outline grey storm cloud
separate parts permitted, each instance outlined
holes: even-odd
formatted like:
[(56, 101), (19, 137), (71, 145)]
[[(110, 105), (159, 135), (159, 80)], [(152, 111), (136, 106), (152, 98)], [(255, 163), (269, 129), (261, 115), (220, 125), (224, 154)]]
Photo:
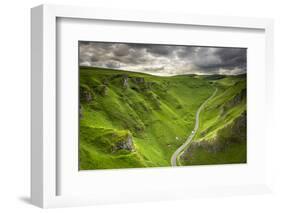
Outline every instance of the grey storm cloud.
[(113, 52), (115, 56), (127, 56), (129, 54), (130, 48), (128, 45), (124, 44), (117, 44), (113, 46)]
[(100, 67), (132, 71), (143, 72), (159, 75), (196, 74), (221, 74), (232, 75), (246, 73), (247, 61), (247, 48), (216, 47), (186, 46), (170, 45), (148, 44), (111, 43), (103, 42), (89, 42), (79, 41), (79, 62), (81, 66), (87, 66)]

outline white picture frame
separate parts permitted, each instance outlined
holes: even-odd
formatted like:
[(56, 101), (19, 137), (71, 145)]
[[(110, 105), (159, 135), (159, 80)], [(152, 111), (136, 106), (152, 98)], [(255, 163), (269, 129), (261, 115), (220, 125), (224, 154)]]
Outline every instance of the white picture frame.
[[(266, 161), (264, 170), (266, 178), (258, 184), (243, 184), (223, 185), (215, 187), (211, 186), (208, 188), (200, 187), (200, 183), (194, 183), (194, 188), (187, 191), (184, 187), (181, 189), (175, 187), (155, 192), (154, 196), (148, 196), (144, 200), (144, 196), (131, 194), (117, 198), (118, 196), (103, 195), (99, 200), (98, 196), (84, 195), (58, 195), (58, 175), (60, 167), (57, 166), (57, 159), (59, 158), (57, 150), (57, 88), (59, 83), (57, 79), (57, 22), (58, 18), (70, 19), (105, 20), (110, 20), (122, 22), (149, 23), (165, 25), (187, 25), (218, 28), (237, 29), (255, 29), (264, 31), (265, 37), (265, 72), (266, 78), (264, 79), (266, 86), (263, 92), (265, 93), (267, 100), (266, 110), (270, 113), (273, 106), (271, 91), (273, 87), (273, 21), (269, 19), (246, 18), (236, 17), (224, 17), (182, 14), (171, 14), (141, 11), (128, 11), (108, 9), (66, 6), (42, 5), (31, 9), (31, 39), (32, 43), (31, 50), (32, 61), (31, 65), (32, 81), (31, 95), (32, 99), (31, 108), (32, 115), (31, 122), (31, 199), (33, 204), (44, 208), (83, 205), (89, 205), (99, 203), (105, 203), (150, 200), (169, 199), (199, 196), (218, 195), (246, 194), (270, 192), (271, 182), (270, 161)], [(264, 126), (267, 130), (266, 134), (270, 134), (271, 128), (269, 119), (265, 120)], [(267, 136), (265, 142), (267, 147), (271, 145)], [(168, 195), (177, 193), (177, 196)], [(267, 157), (270, 155), (267, 151)], [(156, 194), (160, 195), (155, 198)]]

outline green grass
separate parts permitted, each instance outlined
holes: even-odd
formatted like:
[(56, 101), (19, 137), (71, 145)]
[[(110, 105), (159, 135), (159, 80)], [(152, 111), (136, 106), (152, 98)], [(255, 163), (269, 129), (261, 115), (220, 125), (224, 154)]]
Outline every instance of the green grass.
[[(219, 88), (215, 99), (209, 102), (202, 112), (202, 119), (200, 127), (200, 132), (207, 129), (211, 130), (203, 137), (212, 137), (223, 125), (217, 116), (223, 106), (235, 95), (246, 86), (244, 77), (224, 77), (214, 80), (207, 76), (186, 75), (167, 77), (155, 76), (147, 74), (98, 68), (80, 67), (80, 106), (81, 110), (80, 125), (79, 166), (81, 170), (94, 169), (133, 168), (170, 166), (170, 159), (173, 153), (186, 139), (194, 127), (195, 119), (195, 114), (198, 108), (213, 92), (215, 87)], [(230, 123), (245, 110), (245, 103), (240, 102), (237, 106), (226, 108), (223, 114), (226, 124)], [(134, 150), (116, 149), (120, 143), (124, 143), (128, 138), (132, 138)], [(201, 139), (198, 133), (195, 139)]]
[(245, 123), (245, 119), (246, 115), (244, 113), (238, 117), (231, 123), (222, 128), (217, 132), (215, 137), (211, 139), (205, 140), (191, 144), (189, 148), (185, 151), (181, 157), (181, 165), (202, 165), (219, 164), (242, 163), (246, 163), (247, 161), (246, 131)]
[[(218, 89), (216, 96), (208, 102), (201, 114), (199, 129), (191, 146), (187, 148), (181, 157), (180, 164), (183, 165), (202, 165), (215, 164), (238, 163), (245, 163), (247, 157), (246, 148), (246, 127), (240, 127), (246, 123), (246, 119), (236, 127), (237, 120), (243, 116), (246, 111), (246, 75), (243, 76), (229, 77), (218, 80), (213, 83)], [(216, 150), (210, 149), (228, 142), (228, 145), (223, 149)], [(232, 134), (237, 130), (234, 128), (240, 128), (236, 135)], [(199, 143), (204, 146), (195, 145)]]

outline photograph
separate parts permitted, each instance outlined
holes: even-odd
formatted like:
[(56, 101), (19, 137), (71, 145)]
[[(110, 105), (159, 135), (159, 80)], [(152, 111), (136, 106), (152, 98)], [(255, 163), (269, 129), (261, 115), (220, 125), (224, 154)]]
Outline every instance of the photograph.
[(79, 82), (79, 111), (77, 115), (79, 119), (79, 170), (121, 169), (128, 168), (173, 167), (182, 166), (230, 164), (247, 164), (247, 48), (237, 47), (230, 47), (135, 43), (83, 41), (78, 41), (78, 48), (79, 60), (78, 64)]

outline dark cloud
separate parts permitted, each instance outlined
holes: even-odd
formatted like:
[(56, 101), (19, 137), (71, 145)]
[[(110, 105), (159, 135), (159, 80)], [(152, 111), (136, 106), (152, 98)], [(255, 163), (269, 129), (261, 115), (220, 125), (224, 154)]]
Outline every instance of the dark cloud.
[(181, 47), (177, 52), (178, 57), (188, 60), (192, 61), (193, 65), (206, 72), (211, 73), (216, 72), (220, 69), (237, 70), (241, 70), (241, 72), (246, 72), (246, 64), (247, 50), (244, 48), (228, 48), (208, 47)]
[(118, 57), (122, 56), (125, 56), (129, 54), (129, 46), (125, 44), (115, 44), (113, 50), (114, 48), (113, 52), (115, 56), (120, 56)]
[(105, 63), (105, 65), (107, 68), (111, 68), (115, 69), (120, 68), (120, 63), (119, 63), (115, 61), (109, 61)]
[(244, 48), (233, 48), (229, 49), (225, 48), (219, 48), (217, 52), (218, 56), (221, 58), (222, 64), (225, 67), (232, 68), (236, 67), (245, 68), (246, 66), (247, 61), (246, 54), (247, 54), (246, 51), (248, 51)]
[(197, 53), (195, 52), (199, 49), (198, 47), (186, 46), (180, 46), (176, 51), (177, 56), (184, 59), (185, 58), (192, 56), (193, 55)]
[(175, 46), (159, 45), (149, 45), (149, 47), (147, 47), (147, 52), (149, 52), (155, 55), (163, 56), (167, 56), (171, 55), (174, 51), (175, 50)]
[(246, 72), (247, 62), (247, 50), (244, 48), (235, 48), (183, 46), (167, 45), (141, 44), (110, 43), (102, 42), (80, 42), (79, 45), (80, 56), (79, 60), (81, 65), (90, 66), (102, 67), (152, 73), (160, 75), (170, 75), (195, 73), (200, 74), (212, 74), (216, 73), (221, 74), (238, 74)]

